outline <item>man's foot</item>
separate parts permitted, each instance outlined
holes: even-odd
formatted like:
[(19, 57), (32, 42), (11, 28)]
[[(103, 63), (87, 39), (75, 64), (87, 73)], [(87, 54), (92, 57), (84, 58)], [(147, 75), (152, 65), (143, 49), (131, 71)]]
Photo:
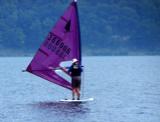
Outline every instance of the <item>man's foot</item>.
[(78, 100), (80, 100), (79, 96), (77, 99)]
[(75, 100), (75, 98), (72, 98), (72, 100)]

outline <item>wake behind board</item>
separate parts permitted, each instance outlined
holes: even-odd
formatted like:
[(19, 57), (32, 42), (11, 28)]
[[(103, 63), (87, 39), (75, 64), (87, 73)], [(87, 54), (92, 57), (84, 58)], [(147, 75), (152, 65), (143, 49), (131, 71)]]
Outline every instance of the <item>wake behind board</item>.
[(77, 103), (86, 102), (93, 101), (95, 99), (93, 98), (88, 98), (84, 99), (77, 100), (67, 99), (63, 99), (59, 101), (61, 102), (70, 102)]

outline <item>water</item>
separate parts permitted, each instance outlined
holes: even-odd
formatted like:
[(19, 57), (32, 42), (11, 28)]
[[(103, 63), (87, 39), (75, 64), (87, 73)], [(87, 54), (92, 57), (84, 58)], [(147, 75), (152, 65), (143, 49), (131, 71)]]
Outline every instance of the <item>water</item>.
[(84, 96), (89, 97), (94, 97), (95, 100), (91, 102), (79, 104), (72, 104), (62, 103), (58, 102), (59, 99), (71, 97), (71, 92), (67, 90), (28, 73), (22, 73), (21, 70), (25, 68), (28, 64), (31, 58), (0, 58), (0, 122), (75, 122), (73, 121), (80, 122), (148, 122), (160, 122), (160, 56), (110, 56), (106, 57), (84, 57), (83, 62), (85, 66), (85, 81), (83, 82), (83, 86)]

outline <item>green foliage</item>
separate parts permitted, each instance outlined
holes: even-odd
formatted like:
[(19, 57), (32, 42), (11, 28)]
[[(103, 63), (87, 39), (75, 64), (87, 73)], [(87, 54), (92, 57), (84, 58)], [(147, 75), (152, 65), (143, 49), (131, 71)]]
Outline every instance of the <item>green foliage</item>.
[[(159, 51), (160, 44), (159, 39), (160, 41), (160, 4), (159, 0), (107, 0), (98, 0), (100, 1), (92, 0), (79, 0), (78, 3), (80, 19), (82, 42), (83, 53), (86, 55), (106, 55), (137, 54), (160, 54), (160, 49)], [(34, 52), (40, 45), (57, 20), (61, 16), (71, 0), (20, 0), (19, 0), (0, 0), (0, 48), (5, 54), (5, 50), (16, 50), (27, 53)], [(3, 53), (1, 51), (0, 55)]]

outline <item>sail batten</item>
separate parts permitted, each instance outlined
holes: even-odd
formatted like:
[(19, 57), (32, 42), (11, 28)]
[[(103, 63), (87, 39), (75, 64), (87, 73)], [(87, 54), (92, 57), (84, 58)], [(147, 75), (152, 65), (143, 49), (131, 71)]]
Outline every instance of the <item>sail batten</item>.
[[(26, 70), (27, 71), (33, 74), (51, 82), (68, 89), (72, 89), (71, 86), (71, 82), (66, 80), (62, 77), (57, 74), (54, 69), (55, 69), (59, 67), (61, 62), (73, 60), (71, 59), (76, 58), (80, 61), (81, 64), (81, 55), (80, 32), (78, 16), (77, 4), (74, 0), (65, 11), (64, 13), (59, 19), (51, 30), (47, 36), (47, 37), (38, 50), (31, 62), (28, 66)], [(50, 68), (48, 67), (52, 67), (52, 71)]]

